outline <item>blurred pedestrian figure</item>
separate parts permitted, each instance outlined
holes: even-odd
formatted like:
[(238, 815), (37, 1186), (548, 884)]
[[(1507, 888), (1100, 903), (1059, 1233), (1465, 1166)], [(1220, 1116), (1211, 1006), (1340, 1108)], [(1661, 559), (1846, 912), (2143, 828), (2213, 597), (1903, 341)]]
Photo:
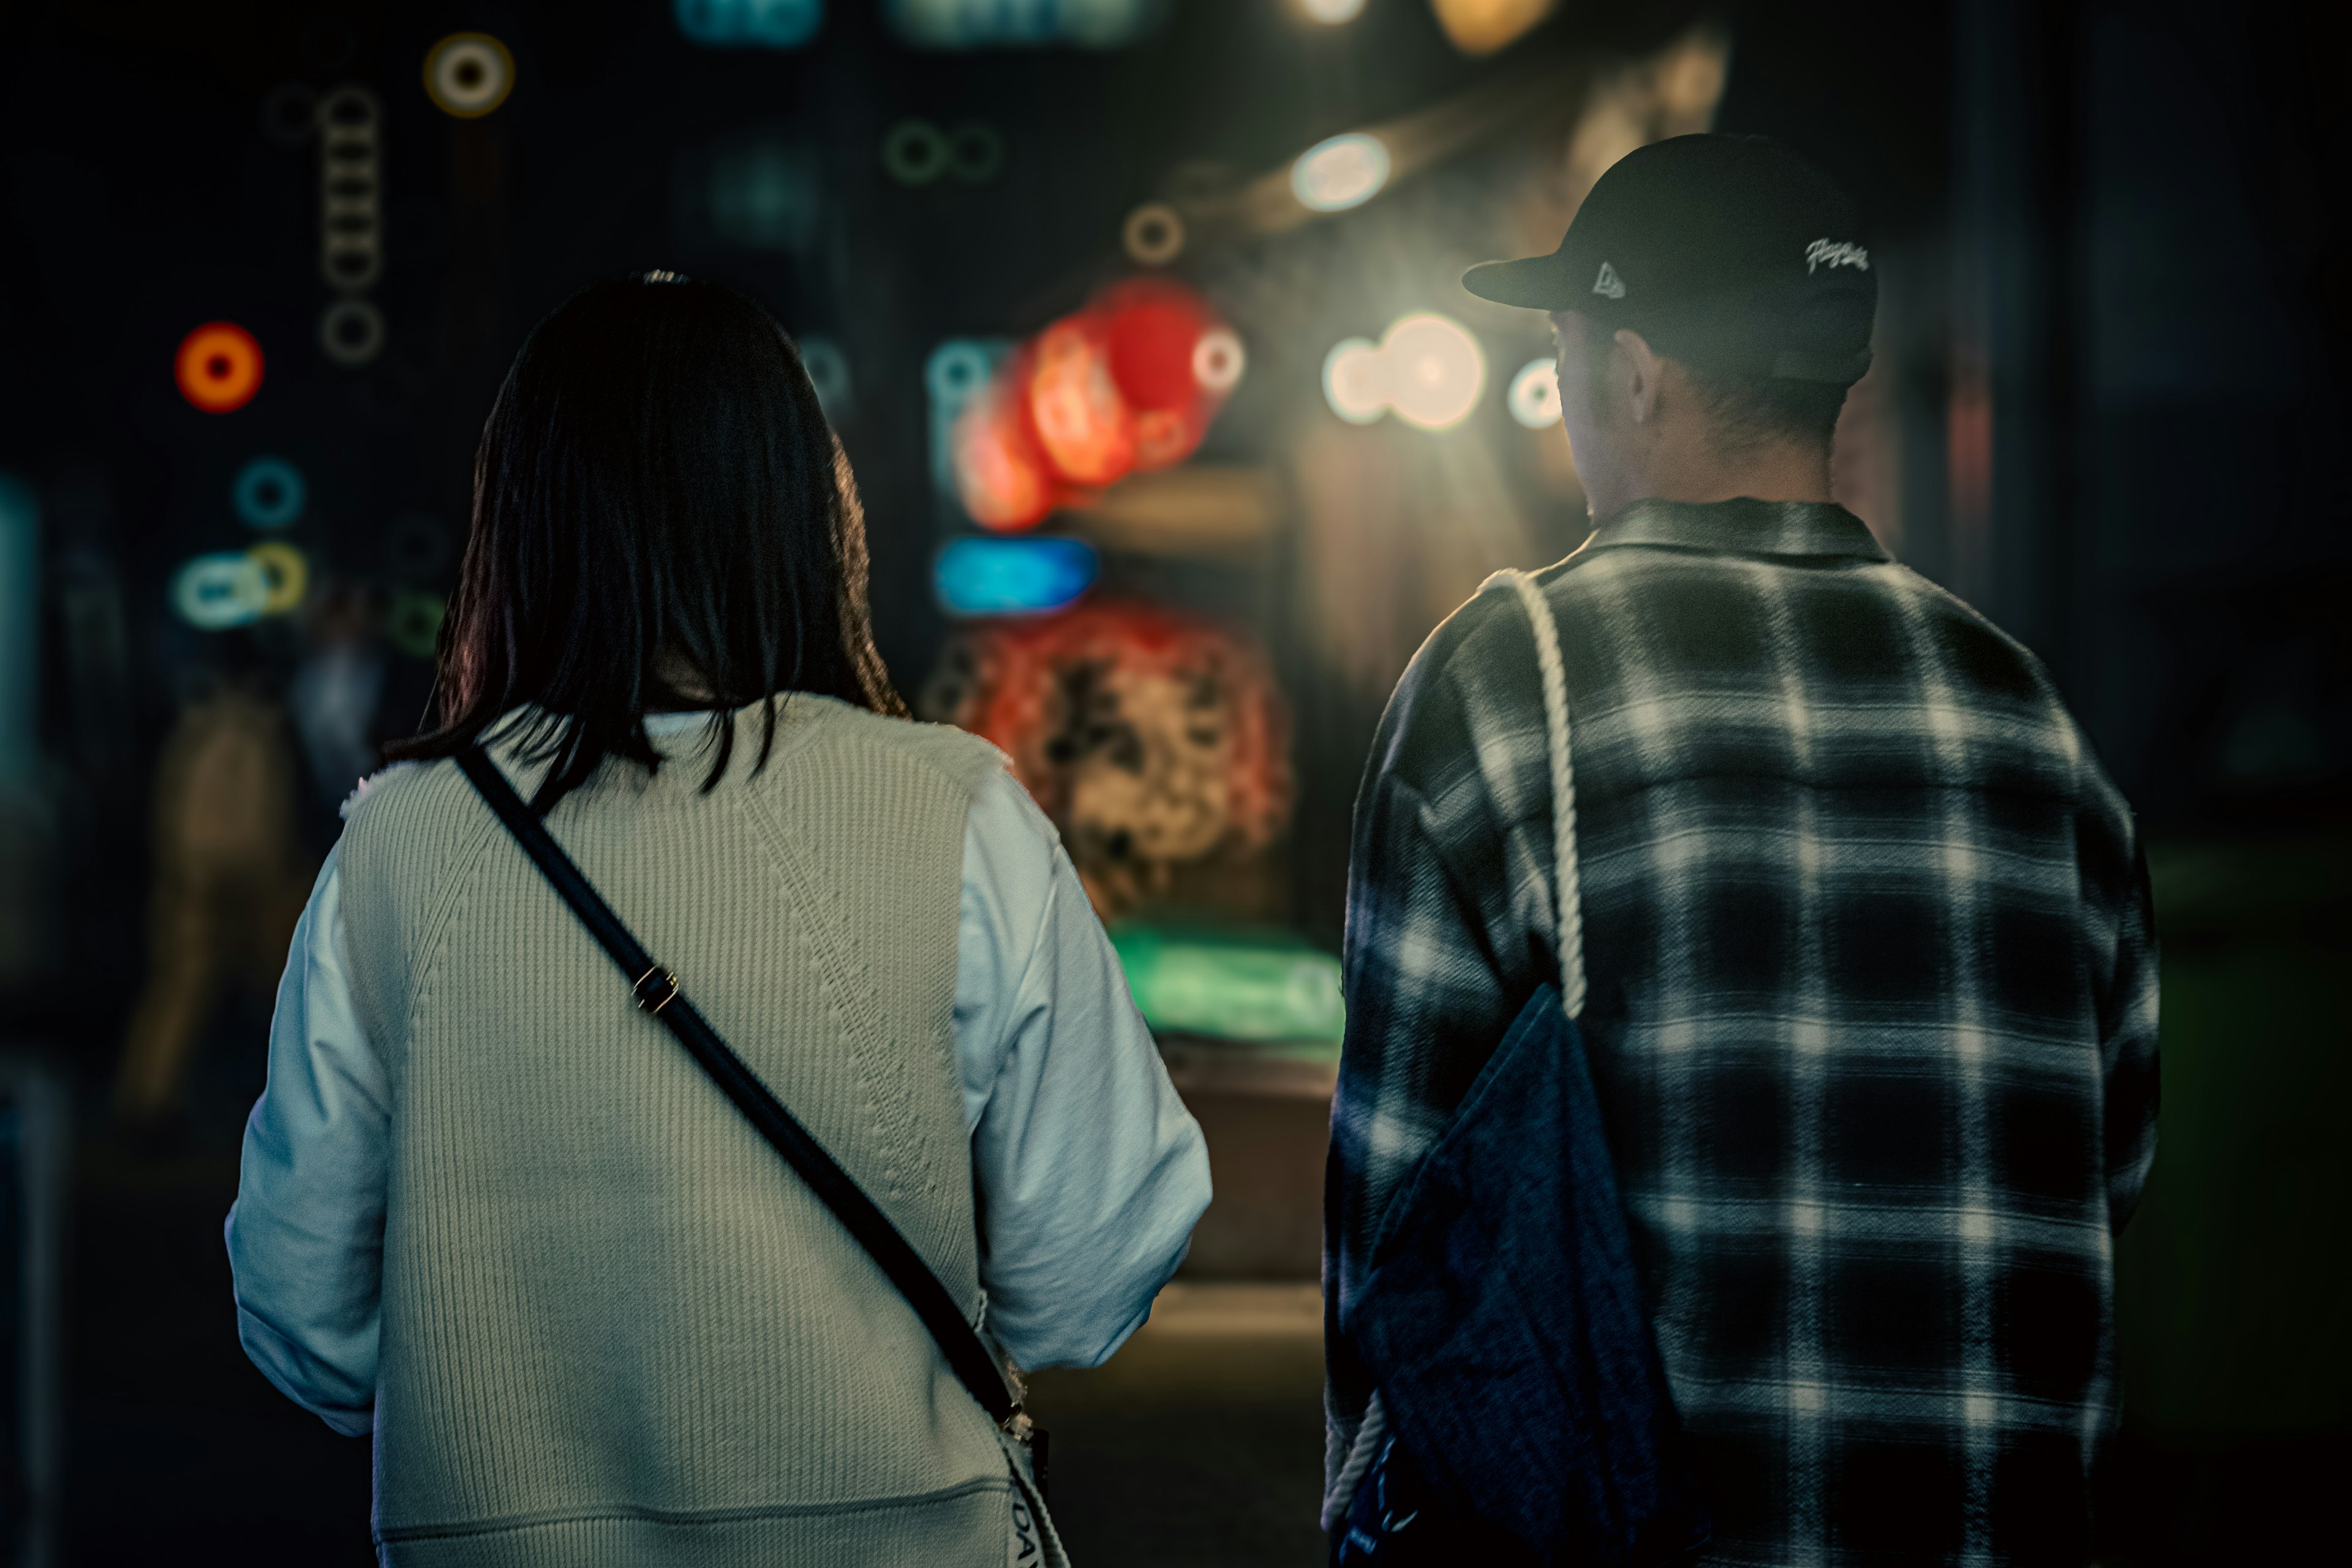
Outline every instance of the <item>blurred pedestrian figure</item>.
[(153, 809), (153, 859), (147, 970), (129, 1022), (115, 1095), (118, 1116), (131, 1128), (151, 1131), (168, 1126), (184, 1108), (190, 1069), (226, 986), (241, 982), (266, 994), (302, 907), (310, 868), (298, 843), (293, 760), (284, 712), (276, 703), (235, 679), (221, 679), (189, 701), (165, 743), (158, 770)]
[[(1533, 1476), (1465, 1475), (1426, 1393), (1450, 1377), (1473, 1394), (1484, 1346), (1459, 1342), (1450, 1367), (1382, 1365), (1391, 1237), (1415, 1226), (1416, 1172), (1452, 1162), (1495, 1106), (1477, 1094), (1512, 1022), (1544, 987), (1586, 992), (1578, 1024), (1664, 1380), (1714, 1530), (1699, 1561), (1745, 1564), (2087, 1562), (2090, 1472), (2116, 1418), (2113, 1247), (2150, 1166), (2157, 1101), (2157, 967), (2142, 840), (2037, 659), (1954, 597), (1902, 568), (1831, 495), (1831, 445), (1845, 391), (1867, 368), (1877, 276), (1851, 205), (1818, 171), (1759, 138), (1690, 135), (1635, 151), (1601, 177), (1553, 256), (1475, 268), (1465, 283), (1483, 298), (1551, 312), (1564, 422), (1596, 527), (1583, 546), (1517, 593), (1484, 592), (1444, 623), (1415, 657), (1383, 719), (1357, 808), (1346, 958), (1348, 1016), (1328, 1191), (1328, 1524), (1343, 1529), (1357, 1487), (1409, 1461), (1426, 1504), (1419, 1520), (1390, 1500), (1340, 1550), (1405, 1561), (1411, 1539), (1478, 1529), (1447, 1507), (1594, 1459), (1591, 1433), (1519, 1430)], [(1448, 1281), (1470, 1303), (1510, 1291), (1529, 1321), (1593, 1287), (1538, 1235), (1518, 1233), (1507, 1278)], [(1537, 621), (1555, 624), (1566, 750), (1552, 744)], [(1548, 1374), (1572, 1391), (1592, 1372), (1563, 1343)], [(1523, 1145), (1512, 1154), (1535, 1181), (1562, 1149)], [(1517, 1540), (1527, 1561), (1558, 1561), (1559, 1540)], [(1559, 955), (1581, 950), (1588, 985), (1572, 985)]]
[[(1005, 1364), (1097, 1363), (1140, 1323), (1209, 1196), (1205, 1157), (1068, 859), (994, 749), (957, 731), (908, 722), (869, 638), (863, 522), (853, 481), (791, 342), (759, 309), (718, 287), (652, 274), (591, 285), (537, 327), (499, 394), (478, 449), (475, 523), (439, 660), (440, 722), (356, 795), (293, 944), (228, 1234), (243, 1344), (277, 1386), (341, 1432), (374, 1434), (377, 1543), (386, 1563), (1000, 1564), (1061, 1561)], [(599, 908), (670, 963), (619, 973)], [(778, 1116), (794, 1117), (818, 1152), (793, 1144)]]
[(382, 611), (378, 596), (354, 582), (331, 578), (322, 583), (304, 617), (305, 653), (289, 685), (289, 709), (300, 739), (312, 785), (331, 813), (376, 763), (379, 737), (375, 727), (386, 683), (387, 663), (381, 638)]

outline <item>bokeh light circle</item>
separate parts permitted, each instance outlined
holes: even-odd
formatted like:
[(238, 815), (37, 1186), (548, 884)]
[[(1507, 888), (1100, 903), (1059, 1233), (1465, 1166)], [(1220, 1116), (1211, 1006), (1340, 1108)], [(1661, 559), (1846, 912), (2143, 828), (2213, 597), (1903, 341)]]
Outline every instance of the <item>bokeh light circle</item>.
[(1549, 359), (1537, 359), (1524, 365), (1515, 375), (1507, 392), (1508, 407), (1516, 422), (1530, 429), (1545, 428), (1561, 422), (1561, 406), (1556, 363)]
[(234, 322), (214, 321), (197, 327), (182, 341), (175, 360), (175, 379), (184, 398), (196, 408), (210, 413), (227, 413), (246, 405), (257, 392), (263, 380), (264, 360), (260, 347), (251, 334)]
[(427, 660), (436, 658), (438, 636), (446, 613), (446, 601), (441, 595), (421, 591), (408, 591), (394, 595), (385, 621), (386, 637), (399, 651), (412, 658)]
[(1391, 405), (1400, 418), (1425, 429), (1444, 429), (1459, 423), (1474, 410), (1485, 385), (1486, 371), (1483, 352), (1468, 331), (1452, 319), (1431, 311), (1401, 318), (1385, 333), (1381, 351), (1389, 369)]
[(1195, 344), (1191, 357), (1193, 376), (1202, 388), (1220, 395), (1230, 391), (1241, 379), (1246, 364), (1246, 353), (1238, 336), (1228, 328), (1215, 328), (1202, 334)]
[(1122, 244), (1129, 258), (1145, 266), (1160, 266), (1174, 259), (1182, 250), (1186, 240), (1185, 226), (1180, 215), (1166, 203), (1153, 202), (1140, 205), (1129, 214), (1122, 227)]
[(900, 121), (885, 133), (881, 153), (886, 173), (898, 184), (912, 187), (927, 185), (936, 182), (950, 166), (953, 153), (949, 138), (933, 123), (919, 119)]
[(829, 338), (812, 336), (800, 340), (798, 346), (803, 365), (827, 420), (837, 424), (848, 413), (852, 394), (851, 374), (847, 356), (837, 343)]
[(1359, 337), (1341, 341), (1326, 356), (1323, 377), (1325, 398), (1336, 415), (1352, 424), (1370, 425), (1390, 411), (1418, 427), (1438, 431), (1457, 425), (1473, 411), (1486, 384), (1486, 370), (1483, 351), (1466, 329), (1447, 316), (1426, 312), (1404, 316), (1391, 325), (1379, 345)]
[(302, 552), (288, 542), (273, 540), (252, 546), (247, 554), (262, 569), (267, 591), (259, 613), (268, 616), (286, 614), (299, 606), (307, 593), (310, 577), (309, 561)]
[(317, 129), (318, 107), (316, 96), (307, 85), (299, 82), (284, 82), (265, 96), (260, 106), (260, 120), (266, 132), (283, 145), (297, 146), (306, 142)]
[(933, 398), (960, 407), (988, 382), (992, 367), (987, 355), (976, 345), (965, 341), (952, 340), (940, 345), (929, 358), (925, 373), (928, 390)]
[(1006, 160), (1006, 149), (1002, 134), (992, 125), (979, 121), (962, 122), (947, 134), (948, 166), (958, 180), (973, 184), (988, 183), (1003, 172)]
[(1390, 151), (1377, 137), (1366, 132), (1351, 132), (1329, 138), (1303, 153), (1293, 165), (1291, 183), (1294, 194), (1303, 205), (1318, 212), (1338, 212), (1357, 206), (1375, 196), (1386, 183), (1391, 168)]
[(1354, 20), (1363, 10), (1366, 0), (1298, 0), (1300, 11), (1311, 21), (1328, 26), (1339, 26)]
[(279, 529), (289, 525), (300, 517), (307, 500), (307, 484), (300, 471), (290, 462), (276, 457), (258, 457), (247, 463), (238, 473), (232, 487), (232, 505), (240, 519), (256, 529)]
[(200, 554), (184, 562), (174, 574), (169, 590), (173, 611), (188, 625), (201, 630), (216, 631), (249, 625), (260, 617), (269, 601), (271, 586), (266, 567), (247, 552), (237, 551)]
[(470, 119), (487, 115), (500, 106), (511, 91), (516, 75), (512, 54), (499, 39), (488, 34), (465, 32), (444, 37), (425, 56), (423, 73), (425, 90), (437, 108), (455, 118)]
[(1389, 365), (1378, 346), (1366, 338), (1349, 338), (1335, 345), (1325, 357), (1322, 382), (1327, 402), (1337, 416), (1352, 424), (1368, 425), (1378, 421), (1391, 405)]
[(348, 299), (333, 301), (322, 312), (318, 325), (320, 350), (331, 362), (347, 367), (356, 368), (373, 361), (384, 345), (386, 328), (381, 310), (369, 300)]

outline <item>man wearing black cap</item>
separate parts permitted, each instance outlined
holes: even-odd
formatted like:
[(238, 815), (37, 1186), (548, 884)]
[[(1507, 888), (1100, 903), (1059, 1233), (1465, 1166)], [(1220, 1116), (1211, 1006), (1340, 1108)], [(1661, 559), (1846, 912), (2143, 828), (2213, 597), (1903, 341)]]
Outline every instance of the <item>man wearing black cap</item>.
[[(1570, 710), (1589, 997), (1580, 1019), (1661, 1357), (1715, 1520), (1704, 1562), (1742, 1564), (2086, 1562), (2090, 1469), (2115, 1417), (2112, 1243), (2137, 1199), (2155, 1148), (2157, 969), (2144, 858), (2135, 823), (2033, 657), (1954, 597), (1901, 568), (1831, 495), (1831, 436), (1847, 388), (1866, 370), (1877, 276), (1852, 205), (1821, 173), (1764, 139), (1689, 135), (1632, 153), (1599, 181), (1554, 255), (1473, 268), (1472, 292), (1551, 313), (1565, 426), (1597, 526), (1584, 546), (1536, 579), (1559, 626)], [(1524, 1002), (1558, 975), (1550, 788), (1538, 662), (1515, 595), (1495, 593), (1464, 605), (1420, 649), (1384, 716), (1357, 810), (1346, 960), (1348, 1017), (1327, 1199), (1330, 1525), (1347, 1510), (1347, 1466), (1375, 1384), (1343, 1330), (1390, 1199), (1442, 1132)]]

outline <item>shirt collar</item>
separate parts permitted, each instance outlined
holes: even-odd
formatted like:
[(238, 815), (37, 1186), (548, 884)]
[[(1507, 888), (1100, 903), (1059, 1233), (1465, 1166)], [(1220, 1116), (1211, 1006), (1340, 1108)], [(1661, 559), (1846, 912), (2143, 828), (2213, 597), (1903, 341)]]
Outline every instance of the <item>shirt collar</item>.
[(1893, 559), (1857, 517), (1833, 502), (1764, 501), (1746, 498), (1714, 503), (1679, 502), (1651, 499), (1633, 502), (1599, 525), (1582, 548), (1588, 551), (1624, 545), (1663, 546), (1711, 553), (1811, 557), (1848, 557), (1884, 562)]

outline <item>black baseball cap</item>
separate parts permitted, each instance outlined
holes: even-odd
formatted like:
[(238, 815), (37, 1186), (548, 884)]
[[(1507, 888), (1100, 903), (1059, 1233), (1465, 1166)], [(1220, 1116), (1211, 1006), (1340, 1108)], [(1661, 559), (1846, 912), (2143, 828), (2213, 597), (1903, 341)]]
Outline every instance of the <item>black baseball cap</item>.
[(1827, 175), (1775, 141), (1752, 135), (1690, 134), (1651, 143), (1625, 155), (1601, 175), (1552, 255), (1474, 266), (1462, 279), (1469, 292), (1503, 304), (1585, 314), (1609, 331), (1631, 327), (1659, 353), (1705, 371), (1850, 385), (1866, 372), (1878, 286), (1853, 205)]

